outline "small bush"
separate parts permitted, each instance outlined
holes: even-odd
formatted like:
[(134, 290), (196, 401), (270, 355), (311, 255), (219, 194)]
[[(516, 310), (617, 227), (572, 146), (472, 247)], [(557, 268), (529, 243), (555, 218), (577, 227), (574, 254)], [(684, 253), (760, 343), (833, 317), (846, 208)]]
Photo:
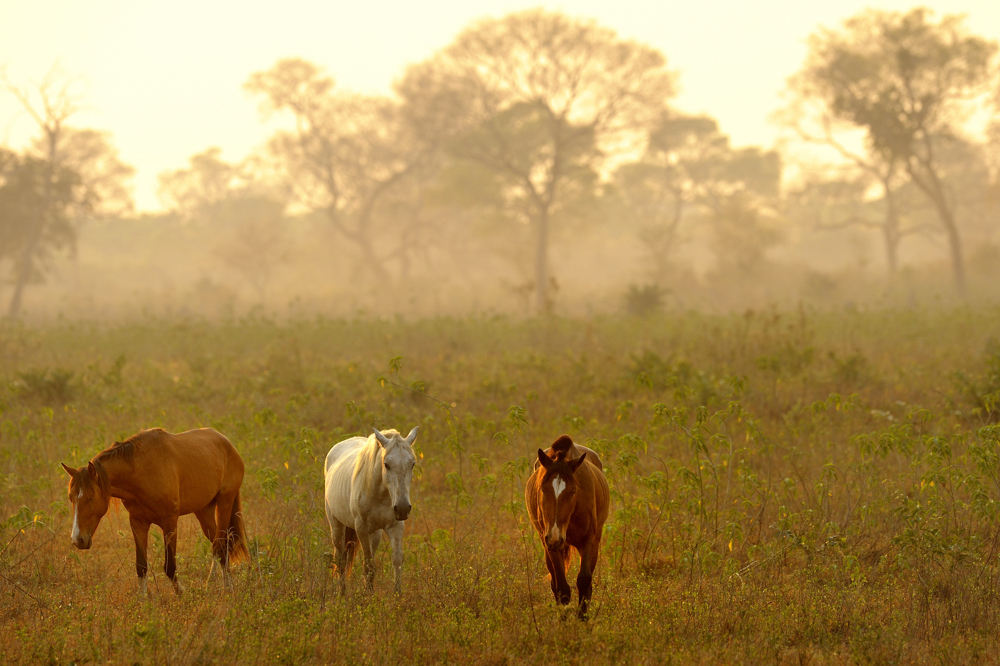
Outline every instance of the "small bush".
[(17, 373), (18, 379), (15, 383), (15, 389), (17, 393), (26, 398), (36, 400), (46, 405), (65, 404), (73, 398), (73, 388), (71, 381), (74, 375), (72, 371), (60, 369), (49, 370), (42, 369)]
[(630, 285), (624, 297), (624, 307), (627, 314), (638, 316), (646, 316), (662, 309), (665, 296), (670, 291), (654, 283), (643, 285)]
[(954, 376), (959, 390), (973, 407), (974, 412), (980, 415), (989, 423), (995, 423), (1000, 421), (1000, 344), (995, 339), (991, 339), (987, 344), (983, 354), (983, 361), (982, 366), (984, 370), (979, 376), (969, 377), (961, 372), (956, 372)]

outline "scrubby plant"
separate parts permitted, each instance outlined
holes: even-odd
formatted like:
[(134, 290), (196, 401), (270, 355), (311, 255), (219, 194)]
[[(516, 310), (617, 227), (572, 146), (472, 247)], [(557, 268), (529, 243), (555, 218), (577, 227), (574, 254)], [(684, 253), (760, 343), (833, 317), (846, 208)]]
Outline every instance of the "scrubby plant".
[(625, 312), (630, 315), (639, 316), (647, 316), (662, 309), (664, 304), (664, 300), (669, 290), (655, 283), (642, 284), (644, 285), (630, 284), (623, 298), (623, 304)]

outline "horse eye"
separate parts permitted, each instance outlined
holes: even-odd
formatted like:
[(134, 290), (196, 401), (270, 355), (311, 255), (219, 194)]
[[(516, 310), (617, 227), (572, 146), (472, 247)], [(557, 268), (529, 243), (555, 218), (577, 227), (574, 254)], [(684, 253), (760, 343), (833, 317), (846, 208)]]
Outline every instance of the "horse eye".
[(386, 471), (391, 471), (391, 469), (389, 465), (387, 464), (385, 464), (385, 467)]

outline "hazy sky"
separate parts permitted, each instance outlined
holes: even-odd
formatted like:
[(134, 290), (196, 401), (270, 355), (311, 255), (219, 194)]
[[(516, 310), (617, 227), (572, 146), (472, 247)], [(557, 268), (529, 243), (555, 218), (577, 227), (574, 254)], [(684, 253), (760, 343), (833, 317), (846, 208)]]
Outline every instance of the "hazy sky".
[[(521, 2), (514, 0), (450, 0), (341, 2), (290, 0), (267, 2), (92, 0), (86, 1), (0, 0), (0, 63), (17, 84), (38, 81), (57, 60), (68, 71), (79, 76), (88, 107), (76, 117), (75, 125), (111, 131), (123, 159), (137, 168), (134, 194), (141, 210), (157, 209), (156, 178), (161, 171), (183, 167), (188, 157), (211, 146), (221, 146), (224, 158), (236, 162), (265, 140), (271, 130), (259, 119), (256, 102), (240, 89), (250, 73), (268, 68), (280, 57), (301, 56), (326, 68), (341, 86), (364, 92), (387, 93), (407, 63), (421, 60), (450, 43), (459, 30), (475, 19), (539, 6), (597, 20), (625, 37), (648, 43), (664, 52), (672, 69), (680, 73), (680, 93), (673, 104), (680, 110), (712, 114), (737, 145), (772, 143), (778, 131), (767, 119), (779, 104), (785, 78), (802, 64), (807, 36), (819, 25), (832, 26), (867, 6), (904, 11), (919, 3), (901, 1), (825, 0), (572, 0), (564, 2)], [(967, 13), (969, 27), (979, 35), (1000, 39), (1000, 0), (933, 0), (925, 4), (939, 13)], [(36, 128), (9, 95), (0, 95), (0, 142), (21, 148)]]

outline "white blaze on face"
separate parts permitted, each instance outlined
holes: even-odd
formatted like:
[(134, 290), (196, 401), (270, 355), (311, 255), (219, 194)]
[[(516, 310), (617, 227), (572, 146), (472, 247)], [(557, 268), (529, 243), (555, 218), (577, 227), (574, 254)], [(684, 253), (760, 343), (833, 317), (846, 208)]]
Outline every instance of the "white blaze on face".
[[(74, 517), (72, 531), (72, 539), (75, 543), (79, 537), (78, 512), (78, 501), (74, 504)], [(78, 494), (78, 500), (82, 497), (83, 492), (81, 488)]]
[[(556, 500), (566, 488), (567, 482), (558, 476), (555, 476), (552, 481), (552, 486)], [(556, 522), (552, 524), (549, 533), (549, 540), (554, 542), (565, 538), (565, 535)]]
[(560, 531), (557, 525), (553, 524), (549, 532), (549, 538), (548, 536), (550, 542), (557, 542), (562, 536)]
[(556, 499), (557, 499), (566, 487), (566, 482), (561, 478), (557, 476), (553, 480), (552, 484)]

